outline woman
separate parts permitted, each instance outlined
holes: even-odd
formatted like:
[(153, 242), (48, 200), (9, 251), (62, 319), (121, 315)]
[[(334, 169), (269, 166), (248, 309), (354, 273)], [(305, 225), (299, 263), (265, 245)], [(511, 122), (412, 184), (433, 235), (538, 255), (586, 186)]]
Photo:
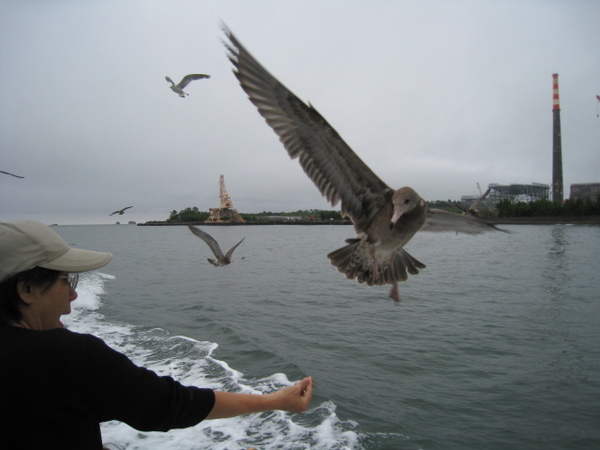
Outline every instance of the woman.
[(76, 287), (79, 273), (100, 268), (113, 259), (110, 253), (71, 248), (53, 229), (35, 221), (0, 222), (0, 362), (0, 436), (3, 448), (21, 448), (102, 449), (100, 422), (117, 419), (141, 431), (161, 431), (192, 426), (205, 419), (214, 419), (272, 410), (281, 410), (299, 413), (307, 409), (312, 398), (312, 379), (308, 377), (292, 386), (264, 395), (231, 393), (182, 385), (170, 377), (160, 377), (151, 371), (135, 365), (124, 355), (112, 349), (95, 336), (71, 332), (63, 327), (60, 317), (71, 312), (70, 304), (77, 298)]

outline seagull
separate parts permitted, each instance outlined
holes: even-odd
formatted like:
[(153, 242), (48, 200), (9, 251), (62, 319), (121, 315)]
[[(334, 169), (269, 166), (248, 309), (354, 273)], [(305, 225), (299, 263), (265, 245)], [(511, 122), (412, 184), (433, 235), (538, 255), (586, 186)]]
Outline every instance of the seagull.
[(204, 74), (189, 74), (184, 76), (182, 80), (177, 85), (167, 76), (164, 77), (171, 85), (170, 89), (184, 99), (186, 95), (190, 96), (182, 90), (192, 81), (200, 79), (206, 79), (210, 78), (210, 75)]
[(491, 187), (488, 187), (485, 193), (481, 194), (468, 208), (462, 204), (458, 202), (449, 202), (450, 205), (455, 207), (461, 210), (463, 214), (469, 214), (475, 216), (479, 215), (477, 207), (488, 195), (491, 191)]
[(469, 209), (469, 213), (473, 215), (477, 216), (478, 212), (477, 208), (480, 203), (488, 196), (491, 191), (491, 187), (487, 187), (489, 188), (484, 192), (486, 193), (481, 194), (479, 198), (474, 201), (470, 206)]
[(216, 267), (220, 266), (229, 265), (232, 261), (232, 255), (235, 249), (243, 242), (244, 238), (235, 245), (224, 255), (219, 245), (215, 239), (207, 233), (194, 226), (188, 225), (188, 226), (192, 233), (201, 238), (210, 248), (217, 259), (215, 260), (207, 258), (208, 261)]
[(0, 170), (0, 174), (1, 173), (12, 176), (18, 178), (26, 178), (23, 176), (21, 176), (13, 174), (12, 173)]
[(407, 186), (392, 190), (361, 159), (314, 107), (303, 102), (272, 75), (246, 50), (232, 32), (223, 27), (229, 42), (225, 42), (228, 57), (234, 67), (233, 71), (241, 86), (258, 110), (277, 135), (292, 159), (298, 158), (301, 166), (322, 194), (334, 206), (340, 202), (342, 214), (351, 218), (357, 237), (345, 240), (347, 245), (328, 254), (331, 263), (348, 278), (369, 285), (392, 285), (389, 296), (399, 303), (398, 282), (407, 280), (408, 274), (415, 275), (426, 266), (412, 256), (403, 248), (419, 230), (460, 232), (475, 234), (500, 229), (475, 217), (456, 214), (437, 209), (429, 209), (426, 203), (413, 188)]
[(119, 210), (115, 211), (108, 216), (111, 216), (115, 214), (122, 215), (123, 215), (125, 211), (126, 210), (133, 207), (134, 206), (129, 206)]

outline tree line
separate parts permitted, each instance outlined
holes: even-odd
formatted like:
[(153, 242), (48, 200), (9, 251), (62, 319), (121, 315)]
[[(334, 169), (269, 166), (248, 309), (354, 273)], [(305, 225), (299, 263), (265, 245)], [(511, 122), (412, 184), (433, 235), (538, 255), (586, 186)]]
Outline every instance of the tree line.
[[(506, 218), (513, 217), (538, 217), (561, 216), (591, 216), (600, 215), (600, 194), (595, 200), (589, 199), (569, 199), (561, 203), (556, 203), (549, 200), (539, 200), (531, 202), (512, 202), (508, 200), (503, 200), (497, 204), (495, 208), (485, 208), (479, 211), (479, 216), (483, 218), (500, 217)], [(246, 222), (261, 222), (277, 220), (332, 221), (343, 221), (340, 211), (311, 209), (288, 212), (278, 212), (264, 211), (260, 213), (239, 213)], [(203, 222), (209, 218), (209, 212), (200, 210), (196, 207), (188, 207), (178, 211), (172, 210), (166, 222), (170, 223)], [(430, 208), (441, 208), (457, 213), (462, 213), (461, 209), (456, 206), (456, 202), (449, 201), (433, 201), (427, 202)]]
[[(320, 210), (312, 209), (310, 210), (300, 210), (292, 212), (278, 212), (264, 211), (260, 213), (240, 213), (240, 216), (247, 222), (257, 222), (273, 220), (289, 220), (290, 216), (297, 220), (318, 221), (342, 221), (342, 214), (338, 211)], [(201, 211), (196, 207), (188, 207), (178, 211), (172, 210), (166, 222), (170, 223), (203, 222), (209, 218), (209, 212), (205, 211)]]
[(519, 202), (513, 203), (508, 200), (503, 200), (496, 205), (497, 217), (538, 217), (561, 216), (589, 216), (600, 215), (600, 194), (595, 200), (589, 199), (568, 199), (561, 203), (556, 203), (549, 200), (540, 200), (527, 203), (523, 202)]

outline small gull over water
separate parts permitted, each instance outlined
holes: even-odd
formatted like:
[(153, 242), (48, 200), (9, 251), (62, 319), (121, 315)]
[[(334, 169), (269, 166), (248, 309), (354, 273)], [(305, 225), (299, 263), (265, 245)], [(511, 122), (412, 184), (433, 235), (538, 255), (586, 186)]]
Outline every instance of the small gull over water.
[(131, 208), (134, 206), (129, 206), (119, 210), (117, 210), (113, 212), (110, 214), (108, 215), (111, 216), (115, 214), (122, 215), (123, 215), (126, 210)]
[(211, 236), (209, 234), (198, 228), (190, 225), (187, 225), (193, 234), (201, 238), (209, 247), (217, 259), (215, 260), (207, 258), (208, 261), (216, 267), (230, 264), (232, 261), (232, 256), (235, 249), (242, 243), (245, 238), (241, 240), (231, 248), (230, 248), (226, 254), (223, 253), (217, 241)]

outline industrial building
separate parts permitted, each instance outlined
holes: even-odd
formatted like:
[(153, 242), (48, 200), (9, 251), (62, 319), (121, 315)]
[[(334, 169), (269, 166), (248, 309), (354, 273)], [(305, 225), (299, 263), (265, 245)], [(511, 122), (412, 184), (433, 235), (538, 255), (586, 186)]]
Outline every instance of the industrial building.
[(546, 184), (536, 183), (531, 184), (512, 184), (508, 185), (492, 184), (489, 185), (490, 191), (488, 198), (493, 199), (495, 204), (503, 200), (507, 199), (514, 203), (515, 202), (524, 202), (526, 203), (541, 200), (549, 200), (550, 186)]
[(599, 198), (600, 194), (600, 183), (579, 183), (575, 184), (570, 184), (570, 199), (586, 199), (595, 200)]
[[(493, 208), (501, 201), (508, 200), (513, 203), (520, 202), (528, 203), (541, 200), (551, 200), (557, 203), (564, 202), (563, 191), (563, 174), (560, 111), (558, 76), (555, 72), (552, 76), (552, 107), (553, 123), (552, 174), (552, 189), (549, 185), (540, 183), (503, 185), (497, 184), (489, 184), (488, 189), (484, 194), (480, 190), (480, 195), (466, 195), (461, 197), (461, 202), (465, 209), (473, 212), (478, 209)], [(579, 184), (571, 184), (570, 199), (584, 199), (597, 200), (600, 195), (600, 183), (581, 183)]]
[[(494, 183), (488, 185), (489, 191), (485, 197), (478, 205), (478, 209), (491, 208), (495, 207), (501, 200), (509, 200), (512, 202), (524, 202), (526, 203), (541, 200), (549, 200), (550, 186), (546, 184), (535, 183), (529, 184), (517, 184), (503, 185)], [(467, 208), (481, 197), (479, 196), (461, 196), (461, 202)]]

